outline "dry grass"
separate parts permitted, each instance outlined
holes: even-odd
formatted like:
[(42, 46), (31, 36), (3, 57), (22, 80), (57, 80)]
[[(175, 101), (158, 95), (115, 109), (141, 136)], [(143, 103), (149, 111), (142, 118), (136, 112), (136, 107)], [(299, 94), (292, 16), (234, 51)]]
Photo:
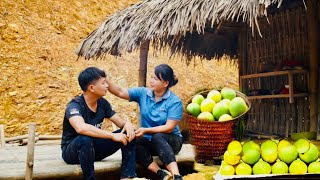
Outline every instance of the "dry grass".
[[(81, 93), (77, 83), (77, 74), (84, 68), (90, 66), (96, 66), (106, 69), (110, 77), (116, 82), (124, 86), (132, 87), (137, 85), (139, 54), (135, 52), (116, 58), (107, 55), (104, 60), (92, 60), (88, 61), (81, 59), (77, 61), (74, 51), (84, 37), (103, 21), (107, 15), (125, 7), (136, 0), (107, 1), (85, 0), (46, 0), (28, 1), (2, 0), (0, 4), (0, 66), (1, 70), (0, 87), (0, 124), (5, 124), (5, 130), (6, 136), (13, 136), (27, 133), (27, 122), (37, 122), (37, 131), (41, 134), (60, 134), (62, 129), (62, 122), (66, 103), (75, 95)], [(151, 51), (148, 68), (151, 70), (160, 63), (168, 63), (173, 67), (179, 79), (178, 85), (172, 89), (185, 101), (198, 89), (227, 86), (238, 88), (238, 72), (237, 67), (224, 61), (202, 61), (198, 59), (187, 67), (178, 56), (170, 61), (166, 53), (155, 52)], [(107, 94), (106, 98), (110, 101), (114, 108), (122, 117), (135, 121), (135, 113), (136, 105)]]

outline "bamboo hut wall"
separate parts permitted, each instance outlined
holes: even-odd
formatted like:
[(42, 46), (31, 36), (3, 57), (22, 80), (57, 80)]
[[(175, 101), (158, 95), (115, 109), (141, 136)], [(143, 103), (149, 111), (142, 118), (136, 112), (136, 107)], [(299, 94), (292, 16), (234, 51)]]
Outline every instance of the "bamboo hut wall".
[[(298, 61), (304, 68), (308, 69), (308, 44), (306, 12), (303, 6), (298, 8), (283, 10), (283, 11), (268, 15), (268, 20), (265, 18), (259, 20), (259, 24), (263, 38), (261, 38), (257, 32), (252, 32), (250, 28), (247, 28), (245, 43), (246, 43), (246, 48), (242, 44), (240, 54), (246, 49), (246, 55), (239, 56), (242, 60), (239, 67), (241, 67), (240, 76), (243, 75), (261, 73), (266, 66), (270, 71), (275, 71), (283, 61)], [(249, 130), (263, 133), (283, 135), (298, 132), (308, 131), (310, 122), (309, 107), (309, 102), (308, 97), (295, 97), (293, 103), (289, 103), (289, 98), (252, 100), (252, 108), (249, 113), (248, 117), (247, 128)], [(279, 92), (284, 86), (288, 84), (288, 78), (285, 74), (280, 76), (274, 76), (258, 78), (245, 79), (242, 84), (242, 91), (247, 93), (251, 90), (260, 89), (267, 89), (271, 92)], [(304, 92), (308, 92), (308, 78), (306, 74), (297, 74), (293, 76), (294, 88)]]

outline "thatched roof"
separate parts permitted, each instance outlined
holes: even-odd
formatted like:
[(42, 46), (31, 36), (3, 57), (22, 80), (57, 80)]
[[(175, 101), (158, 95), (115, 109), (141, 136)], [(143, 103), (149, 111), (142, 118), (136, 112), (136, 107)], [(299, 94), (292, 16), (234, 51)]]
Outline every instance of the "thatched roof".
[[(109, 17), (81, 43), (76, 52), (79, 56), (83, 56), (87, 59), (93, 58), (97, 58), (106, 53), (114, 55), (118, 55), (124, 52), (130, 52), (135, 49), (139, 48), (140, 44), (146, 40), (150, 40), (152, 45), (157, 48), (161, 48), (167, 45), (170, 45), (173, 53), (180, 52), (188, 56), (197, 55), (205, 56), (208, 52), (207, 58), (214, 56), (220, 56), (224, 54), (236, 55), (236, 49), (233, 44), (237, 42), (237, 32), (225, 30), (223, 28), (219, 29), (224, 24), (230, 22), (239, 22), (230, 27), (234, 29), (240, 27), (242, 22), (247, 23), (253, 30), (259, 27), (257, 23), (258, 16), (259, 17), (268, 15), (266, 9), (271, 5), (280, 6), (283, 0), (146, 0), (133, 5), (114, 14)], [(198, 42), (203, 42), (203, 40), (210, 40), (206, 47), (200, 48)], [(206, 37), (201, 36), (201, 35), (210, 34)], [(222, 37), (228, 38), (223, 41)]]

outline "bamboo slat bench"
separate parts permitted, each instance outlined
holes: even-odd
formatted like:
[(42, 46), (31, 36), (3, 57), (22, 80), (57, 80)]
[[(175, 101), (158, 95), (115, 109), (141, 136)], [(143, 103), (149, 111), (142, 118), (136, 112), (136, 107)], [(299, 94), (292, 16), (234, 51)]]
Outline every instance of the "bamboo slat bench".
[[(34, 151), (34, 159), (33, 174), (33, 178), (39, 179), (52, 178), (63, 178), (68, 177), (81, 176), (82, 172), (80, 166), (81, 165), (68, 165), (62, 160), (61, 153), (60, 145), (56, 144), (52, 145), (36, 145)], [(25, 179), (26, 164), (27, 150), (27, 146), (7, 146), (0, 150), (0, 179)], [(120, 170), (121, 162), (121, 151), (119, 150), (114, 154), (108, 157), (101, 161), (94, 164), (96, 173), (106, 173)], [(189, 163), (195, 161), (195, 157), (194, 146), (189, 144), (184, 144), (181, 151), (176, 157), (178, 163)], [(157, 162), (161, 164), (158, 157), (154, 157)]]

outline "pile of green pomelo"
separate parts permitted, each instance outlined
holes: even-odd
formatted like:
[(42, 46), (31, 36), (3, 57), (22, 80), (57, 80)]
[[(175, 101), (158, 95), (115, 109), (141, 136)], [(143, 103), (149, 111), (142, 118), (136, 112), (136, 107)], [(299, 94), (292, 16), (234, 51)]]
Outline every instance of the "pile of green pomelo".
[(187, 106), (187, 112), (193, 116), (200, 120), (209, 121), (228, 121), (241, 115), (247, 111), (248, 107), (245, 101), (242, 97), (237, 97), (236, 91), (230, 88), (225, 87), (221, 91), (215, 90), (211, 90), (205, 98), (202, 94), (197, 94), (192, 97), (192, 101)]
[(229, 143), (226, 151), (223, 156), (223, 162), (220, 169), (220, 175), (246, 175), (277, 174), (304, 174), (308, 173), (315, 174), (320, 174), (320, 160), (319, 149), (311, 142), (307, 139), (302, 138), (292, 143), (284, 139), (279, 141), (271, 139), (266, 140), (260, 145), (252, 140), (241, 142), (234, 140)]

